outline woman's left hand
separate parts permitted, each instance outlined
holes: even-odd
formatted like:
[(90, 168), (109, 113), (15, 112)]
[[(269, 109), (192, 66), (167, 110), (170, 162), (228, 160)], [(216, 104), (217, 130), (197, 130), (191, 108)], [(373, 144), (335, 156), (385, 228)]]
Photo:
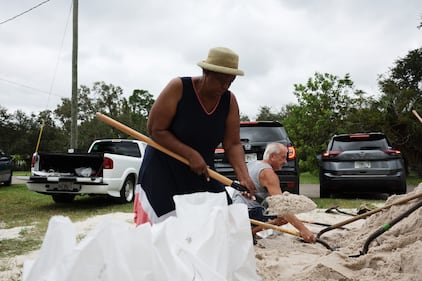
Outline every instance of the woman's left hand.
[(240, 180), (240, 184), (248, 189), (249, 192), (251, 196), (254, 196), (255, 192), (257, 191), (255, 186), (251, 178), (250, 177), (246, 178), (248, 179)]

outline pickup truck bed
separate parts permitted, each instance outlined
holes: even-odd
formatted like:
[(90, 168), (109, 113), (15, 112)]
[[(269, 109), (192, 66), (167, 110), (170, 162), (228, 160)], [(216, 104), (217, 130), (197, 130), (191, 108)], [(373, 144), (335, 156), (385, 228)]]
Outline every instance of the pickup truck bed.
[(54, 154), (39, 154), (40, 158), (38, 172), (33, 172), (37, 175), (42, 175), (41, 170), (46, 175), (61, 175), (78, 176), (83, 176), (80, 174), (78, 175), (78, 167), (82, 169), (85, 168), (85, 169), (90, 168), (93, 172), (88, 176), (98, 176), (102, 175), (102, 167), (104, 155), (103, 153), (58, 153)]
[(122, 203), (132, 202), (134, 197), (134, 190), (146, 145), (146, 143), (135, 140), (111, 139), (95, 140), (87, 153), (51, 153), (43, 152), (35, 153), (32, 161), (31, 176), (27, 178), (27, 186), (29, 190), (44, 194), (51, 195), (54, 201), (59, 203), (72, 201), (76, 195), (88, 194), (91, 195), (99, 194), (108, 195), (115, 198)]

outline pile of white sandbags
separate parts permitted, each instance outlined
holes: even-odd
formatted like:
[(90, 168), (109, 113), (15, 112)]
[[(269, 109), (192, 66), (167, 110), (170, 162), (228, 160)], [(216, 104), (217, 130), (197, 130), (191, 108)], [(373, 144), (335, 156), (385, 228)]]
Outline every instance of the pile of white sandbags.
[(38, 258), (34, 261), (25, 262), (22, 281), (77, 281), (84, 280), (97, 281), (104, 280), (147, 281), (180, 280), (238, 281), (262, 280), (257, 274), (249, 220), (246, 204), (227, 205), (225, 193), (203, 193), (174, 196), (177, 216), (154, 225), (144, 224), (137, 227), (128, 223), (112, 221), (105, 221), (78, 243), (74, 224), (67, 217), (57, 216), (51, 218)]

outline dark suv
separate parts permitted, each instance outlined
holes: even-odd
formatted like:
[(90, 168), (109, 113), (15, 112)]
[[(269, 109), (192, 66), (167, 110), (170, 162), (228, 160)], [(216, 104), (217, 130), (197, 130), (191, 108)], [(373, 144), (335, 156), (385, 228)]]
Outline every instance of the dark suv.
[(0, 151), (0, 184), (2, 183), (6, 186), (10, 186), (12, 181), (13, 163), (11, 158), (5, 153), (1, 150)]
[[(284, 144), (288, 149), (288, 162), (283, 166), (281, 171), (277, 171), (280, 180), (280, 184), (282, 191), (287, 191), (291, 193), (299, 194), (299, 172), (298, 161), (296, 157), (296, 151), (291, 140), (289, 138), (283, 125), (275, 121), (257, 121), (253, 122), (240, 122), (240, 138), (245, 154), (245, 162), (256, 160), (262, 160), (265, 149), (267, 144), (273, 142), (278, 142)], [(236, 176), (233, 169), (224, 154), (224, 151), (221, 145), (215, 150), (215, 158), (214, 162), (216, 171), (221, 174), (233, 180), (236, 180)]]
[(406, 193), (406, 176), (404, 164), (400, 151), (393, 149), (386, 135), (378, 132), (379, 133), (348, 134), (334, 135), (329, 142), (327, 150), (319, 157), (320, 163), (320, 197), (330, 197), (332, 193), (376, 193), (401, 194)]

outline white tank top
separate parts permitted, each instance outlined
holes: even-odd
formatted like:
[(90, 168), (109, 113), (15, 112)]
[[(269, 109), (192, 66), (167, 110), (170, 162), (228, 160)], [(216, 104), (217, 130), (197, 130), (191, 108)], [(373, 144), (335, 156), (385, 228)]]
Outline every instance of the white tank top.
[(260, 184), (259, 180), (259, 176), (262, 170), (265, 169), (272, 169), (271, 165), (267, 164), (258, 160), (257, 161), (253, 161), (248, 163), (247, 166), (249, 173), (249, 174), (257, 189), (257, 190), (256, 194), (259, 196), (263, 199), (265, 199), (269, 194), (266, 188)]

